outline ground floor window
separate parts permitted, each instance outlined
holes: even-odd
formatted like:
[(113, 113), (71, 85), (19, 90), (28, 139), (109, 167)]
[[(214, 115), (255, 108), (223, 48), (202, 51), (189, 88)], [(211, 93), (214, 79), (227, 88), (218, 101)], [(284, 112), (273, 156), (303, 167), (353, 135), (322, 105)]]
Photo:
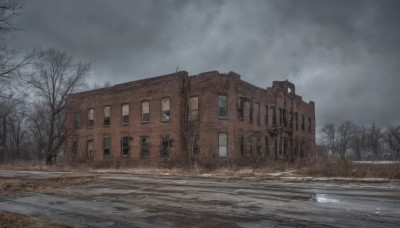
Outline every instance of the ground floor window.
[(110, 150), (111, 146), (110, 148), (111, 141), (110, 137), (105, 137), (103, 140), (103, 152), (104, 156), (109, 156), (110, 154)]
[(122, 156), (126, 156), (129, 154), (130, 146), (130, 142), (129, 144), (130, 138), (131, 137), (125, 136), (123, 138), (122, 136), (121, 143), (121, 152)]
[(222, 156), (227, 156), (227, 133), (219, 133), (219, 156), (224, 157)]
[(87, 154), (90, 159), (93, 155), (93, 140), (88, 140), (87, 143)]
[(168, 157), (169, 155), (169, 151), (170, 143), (169, 136), (167, 135), (161, 137), (161, 157)]
[(150, 145), (149, 138), (148, 136), (141, 136), (140, 138), (141, 154), (141, 158), (147, 158), (149, 154), (149, 149)]

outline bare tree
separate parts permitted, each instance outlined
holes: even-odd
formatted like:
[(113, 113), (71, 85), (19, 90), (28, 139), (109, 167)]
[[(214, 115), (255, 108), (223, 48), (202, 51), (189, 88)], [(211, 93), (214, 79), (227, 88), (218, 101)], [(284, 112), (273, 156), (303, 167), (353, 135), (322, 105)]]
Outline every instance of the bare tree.
[(351, 142), (351, 148), (355, 156), (355, 159), (360, 160), (364, 158), (366, 156), (367, 152), (368, 145), (367, 144), (368, 142), (367, 129), (362, 126), (361, 127), (357, 127), (354, 132), (352, 141)]
[(337, 153), (337, 140), (336, 142), (337, 136), (337, 132), (335, 127), (334, 124), (330, 123), (326, 124), (325, 124), (323, 128), (321, 130), (322, 140), (324, 145), (330, 150), (333, 155), (336, 155)]
[(400, 126), (396, 127), (392, 127), (387, 130), (384, 134), (384, 141), (388, 148), (390, 153), (392, 154), (393, 159), (398, 160), (400, 159)]
[(46, 160), (46, 164), (51, 164), (54, 157), (64, 142), (66, 137), (64, 130), (64, 119), (65, 115), (64, 110), (68, 96), (72, 93), (76, 92), (84, 86), (90, 70), (91, 64), (81, 62), (75, 63), (72, 57), (61, 51), (53, 48), (40, 51), (34, 63), (34, 72), (28, 80), (28, 84), (40, 100), (44, 103), (49, 114), (47, 121), (46, 138), (47, 145), (45, 149)]
[(337, 130), (338, 136), (337, 144), (338, 148), (338, 153), (340, 157), (340, 159), (344, 160), (346, 157), (346, 153), (350, 146), (350, 143), (355, 131), (355, 125), (349, 121), (345, 121), (339, 126)]
[(383, 137), (381, 128), (375, 126), (375, 123), (373, 123), (373, 124), (369, 130), (368, 134), (369, 138), (369, 147), (374, 157), (379, 159), (382, 158), (382, 149), (381, 147), (382, 143), (382, 139)]

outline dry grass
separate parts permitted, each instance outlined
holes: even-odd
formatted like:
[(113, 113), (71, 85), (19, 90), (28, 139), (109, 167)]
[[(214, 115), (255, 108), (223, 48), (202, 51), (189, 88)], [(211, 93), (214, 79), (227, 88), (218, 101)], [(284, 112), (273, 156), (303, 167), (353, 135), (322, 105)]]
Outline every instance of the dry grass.
[(298, 174), (311, 176), (316, 177), (342, 177), (365, 178), (381, 178), (396, 179), (400, 179), (400, 163), (392, 164), (357, 164), (347, 161), (337, 161), (333, 162), (320, 162), (312, 164), (302, 168)]
[(0, 177), (0, 195), (18, 195), (35, 192), (43, 192), (50, 191), (54, 189), (80, 185), (98, 182), (98, 178), (93, 176), (89, 176), (85, 177), (63, 177), (44, 179), (36, 179), (14, 178), (6, 178)]
[(43, 228), (48, 227), (55, 228), (59, 228), (70, 227), (56, 222), (51, 222), (35, 217), (21, 215), (7, 212), (0, 212), (0, 227), (6, 228), (11, 227), (22, 227)]

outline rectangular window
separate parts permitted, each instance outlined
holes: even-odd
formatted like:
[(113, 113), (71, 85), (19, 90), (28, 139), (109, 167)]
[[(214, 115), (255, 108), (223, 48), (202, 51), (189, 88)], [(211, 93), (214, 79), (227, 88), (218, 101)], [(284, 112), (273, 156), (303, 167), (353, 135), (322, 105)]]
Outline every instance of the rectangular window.
[(260, 124), (260, 107), (259, 103), (255, 103), (255, 107), (256, 117), (256, 121), (259, 126)]
[(80, 127), (80, 111), (75, 111), (73, 115), (74, 128), (77, 129), (81, 128)]
[(129, 155), (130, 145), (130, 139), (132, 139), (128, 136), (125, 136), (121, 138), (121, 152), (122, 156), (126, 156)]
[(148, 122), (150, 121), (149, 108), (149, 101), (142, 101), (142, 122)]
[(269, 144), (268, 137), (265, 137), (265, 142), (264, 140), (265, 146), (265, 156), (268, 156), (269, 154)]
[(308, 129), (309, 133), (313, 133), (312, 132), (311, 128), (312, 129), (311, 123), (311, 119), (309, 116), (308, 121)]
[(260, 157), (261, 153), (261, 136), (256, 136), (256, 149), (257, 155), (259, 155)]
[(92, 108), (88, 110), (88, 126), (89, 128), (93, 128), (94, 126), (94, 108)]
[(272, 112), (272, 124), (275, 125), (276, 125), (276, 109), (273, 105), (271, 108)]
[(74, 161), (77, 157), (78, 148), (78, 144), (75, 140), (72, 144), (72, 157)]
[(87, 143), (87, 154), (90, 159), (93, 155), (94, 149), (93, 144), (93, 140), (88, 140)]
[(305, 119), (303, 114), (302, 117), (301, 130), (304, 131), (305, 129)]
[(122, 124), (128, 124), (129, 122), (129, 112), (130, 114), (129, 110), (130, 112), (129, 108), (129, 104), (123, 104), (121, 105), (122, 115)]
[(240, 154), (243, 155), (244, 153), (244, 137), (245, 136), (241, 135), (239, 137), (239, 142), (240, 146), (239, 144), (240, 148), (239, 146), (240, 150)]
[(297, 132), (298, 130), (298, 114), (299, 113), (295, 112), (295, 126)]
[(219, 95), (218, 98), (219, 115), (219, 118), (227, 118), (227, 99), (226, 95)]
[(150, 146), (149, 137), (147, 136), (141, 136), (140, 139), (141, 152), (140, 157), (143, 158), (147, 158), (149, 156), (149, 152)]
[(238, 100), (237, 108), (238, 110), (238, 116), (239, 120), (243, 120), (244, 116), (244, 102), (243, 104), (244, 100), (243, 97), (239, 97)]
[(198, 106), (199, 108), (198, 96), (193, 96), (195, 97), (190, 97), (190, 101), (189, 105), (190, 111), (190, 115), (192, 119), (197, 119), (199, 114), (199, 111)]
[(198, 135), (194, 135), (191, 137), (192, 153), (194, 155), (195, 155), (199, 154), (200, 150), (199, 140), (199, 136)]
[(110, 155), (110, 151), (111, 147), (110, 148), (111, 141), (110, 137), (104, 137), (103, 140), (103, 154), (104, 156), (108, 156)]
[(110, 106), (105, 106), (104, 109), (104, 120), (103, 122), (104, 126), (109, 126), (110, 124)]
[(289, 125), (291, 130), (293, 130), (293, 111), (290, 111), (289, 116)]
[(283, 124), (284, 127), (288, 126), (287, 125), (287, 113), (286, 109), (282, 109)]
[(283, 109), (279, 108), (279, 123), (281, 127), (283, 123), (282, 118), (282, 110)]
[(227, 133), (219, 133), (219, 156), (223, 157), (227, 156)]
[(249, 114), (249, 122), (252, 123), (253, 121), (253, 104), (250, 100)]
[(264, 117), (265, 125), (268, 126), (268, 114), (269, 110), (267, 104), (265, 107), (265, 116)]
[(167, 135), (165, 135), (161, 137), (161, 157), (168, 157), (169, 155), (169, 151), (170, 143), (169, 136)]
[(162, 121), (169, 121), (170, 117), (170, 98), (163, 98), (161, 101), (161, 111), (162, 115), (161, 117)]

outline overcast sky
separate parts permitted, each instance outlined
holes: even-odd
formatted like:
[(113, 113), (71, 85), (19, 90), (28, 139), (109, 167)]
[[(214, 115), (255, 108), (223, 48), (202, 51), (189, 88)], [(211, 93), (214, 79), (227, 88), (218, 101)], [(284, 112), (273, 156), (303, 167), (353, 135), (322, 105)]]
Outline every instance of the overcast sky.
[(91, 83), (109, 81), (114, 84), (175, 72), (177, 66), (191, 75), (213, 70), (224, 72), (234, 71), (241, 74), (242, 79), (260, 87), (270, 87), (273, 80), (289, 80), (296, 84), (296, 92), (306, 100), (316, 101), (317, 127), (329, 122), (338, 123), (345, 120), (351, 120), (358, 124), (369, 124), (374, 121), (381, 126), (400, 124), (400, 1), (376, 0), (367, 1), (335, 0), (313, 0), (237, 1), (233, 0), (217, 1), (119, 0), (108, 1), (60, 0), (28, 0), (18, 23), (25, 30), (15, 33), (12, 45), (19, 48), (42, 47), (58, 47), (77, 59), (92, 62)]

